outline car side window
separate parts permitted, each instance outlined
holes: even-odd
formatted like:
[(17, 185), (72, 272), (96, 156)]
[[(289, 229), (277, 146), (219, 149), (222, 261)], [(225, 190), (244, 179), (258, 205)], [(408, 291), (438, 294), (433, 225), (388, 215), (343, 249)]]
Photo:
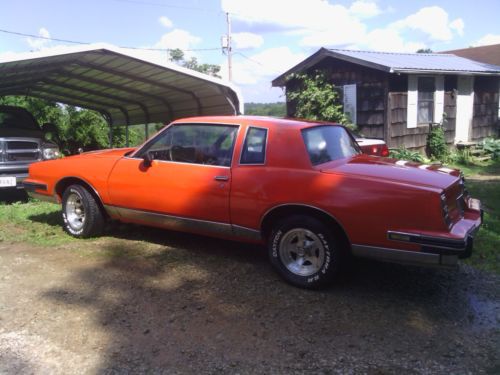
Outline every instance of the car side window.
[(238, 126), (230, 125), (196, 124), (177, 124), (170, 127), (159, 135), (156, 139), (149, 143), (136, 156), (141, 157), (148, 151), (153, 159), (158, 160), (229, 167), (231, 163)]
[(242, 151), (240, 162), (240, 164), (264, 164), (265, 162), (266, 151), (267, 135), (268, 130), (264, 128), (250, 127), (247, 132)]

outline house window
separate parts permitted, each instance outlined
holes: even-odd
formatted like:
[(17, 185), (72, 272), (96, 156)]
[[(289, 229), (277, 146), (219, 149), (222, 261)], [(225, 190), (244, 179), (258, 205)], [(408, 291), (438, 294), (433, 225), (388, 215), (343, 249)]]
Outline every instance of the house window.
[(434, 94), (436, 90), (434, 77), (418, 77), (418, 115), (417, 120), (418, 124), (425, 124), (434, 122)]

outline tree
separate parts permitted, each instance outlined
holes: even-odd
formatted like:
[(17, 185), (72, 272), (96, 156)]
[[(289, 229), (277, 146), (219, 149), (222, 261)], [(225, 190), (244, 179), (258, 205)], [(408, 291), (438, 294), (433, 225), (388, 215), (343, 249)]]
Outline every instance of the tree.
[(254, 103), (245, 103), (244, 108), (245, 114), (250, 115), (265, 116), (282, 117), (286, 117), (286, 107), (285, 103), (281, 102), (271, 103)]
[(308, 74), (300, 73), (293, 73), (287, 77), (288, 86), (287, 93), (288, 99), (295, 107), (295, 117), (313, 120), (336, 122), (354, 128), (343, 112), (343, 105), (340, 103), (338, 91), (334, 84), (330, 83), (324, 71), (316, 70)]
[(186, 60), (185, 55), (183, 51), (179, 49), (173, 49), (169, 51), (169, 60), (183, 67), (203, 73), (209, 75), (220, 78), (222, 77), (219, 75), (221, 68), (219, 65), (213, 64), (199, 64), (196, 57), (192, 57), (188, 60)]
[(420, 49), (419, 49), (415, 52), (418, 53), (433, 53), (433, 50), (429, 48), (422, 48)]

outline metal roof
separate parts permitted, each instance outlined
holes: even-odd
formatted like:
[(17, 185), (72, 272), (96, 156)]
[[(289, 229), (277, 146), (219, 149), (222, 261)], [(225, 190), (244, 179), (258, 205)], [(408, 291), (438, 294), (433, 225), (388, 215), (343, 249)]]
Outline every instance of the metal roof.
[(183, 117), (203, 115), (232, 115), (241, 113), (243, 104), (238, 89), (228, 82), (166, 62), (165, 63), (139, 57), (134, 53), (108, 45), (92, 45), (78, 48), (67, 48), (62, 52), (45, 52), (27, 53), (11, 59), (0, 59), (0, 96), (9, 95), (27, 95), (98, 111), (107, 119), (110, 125), (145, 124), (155, 122), (166, 122)]
[(326, 58), (334, 58), (390, 73), (431, 73), (454, 74), (483, 75), (500, 75), (500, 66), (492, 65), (475, 61), (450, 54), (430, 53), (400, 53), (331, 49), (321, 48), (320, 50), (278, 77), (272, 82), (273, 86), (284, 86), (286, 77), (290, 74), (306, 70)]

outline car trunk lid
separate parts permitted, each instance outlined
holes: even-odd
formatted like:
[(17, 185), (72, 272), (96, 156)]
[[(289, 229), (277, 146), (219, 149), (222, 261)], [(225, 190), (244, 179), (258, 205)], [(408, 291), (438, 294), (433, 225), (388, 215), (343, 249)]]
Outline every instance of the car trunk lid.
[(408, 184), (412, 185), (425, 186), (433, 188), (446, 189), (458, 181), (460, 176), (459, 170), (443, 167), (440, 165), (429, 165), (387, 158), (362, 155), (357, 155), (349, 159), (341, 161), (339, 160), (319, 165), (315, 167), (324, 173), (357, 175), (362, 177)]

